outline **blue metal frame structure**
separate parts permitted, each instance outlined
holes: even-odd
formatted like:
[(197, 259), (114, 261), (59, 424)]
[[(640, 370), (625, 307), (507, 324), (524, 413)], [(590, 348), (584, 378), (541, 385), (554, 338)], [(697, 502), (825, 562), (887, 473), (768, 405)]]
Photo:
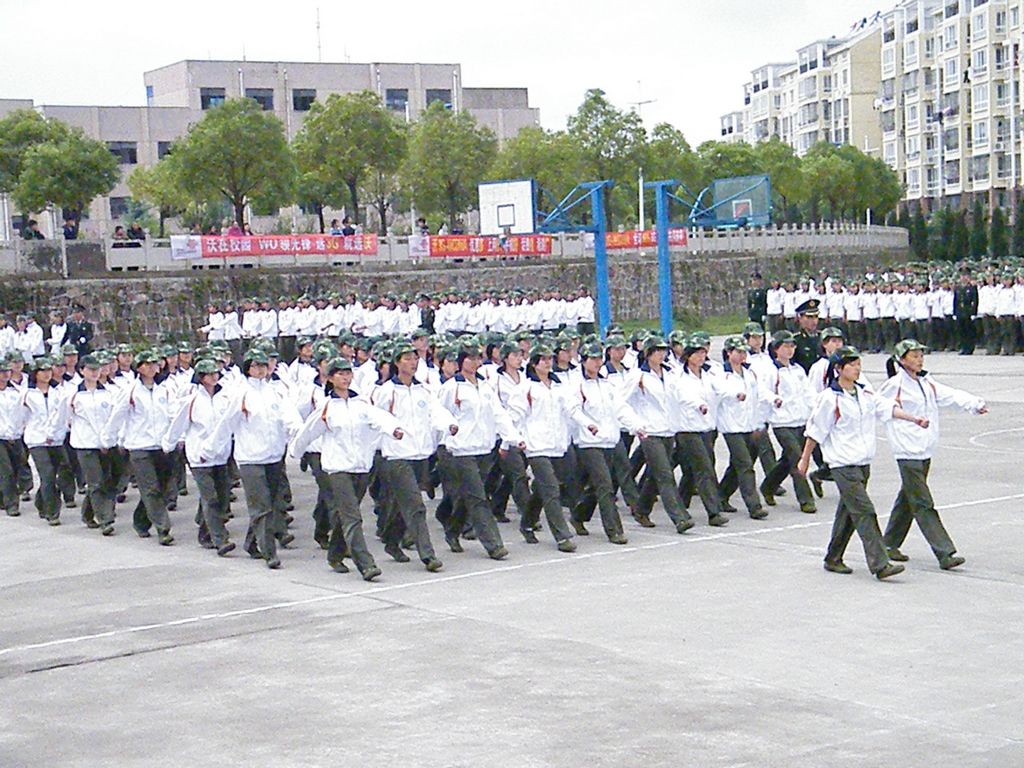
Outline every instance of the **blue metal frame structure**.
[[(607, 226), (605, 203), (605, 191), (611, 188), (615, 183), (611, 180), (583, 182), (578, 185), (549, 213), (540, 222), (536, 230), (547, 233), (571, 231), (582, 232), (592, 232), (594, 236), (595, 266), (598, 319), (601, 337), (604, 338), (611, 323), (611, 310), (606, 240)], [(569, 220), (568, 212), (588, 199), (591, 206), (591, 223), (587, 225), (574, 224)]]

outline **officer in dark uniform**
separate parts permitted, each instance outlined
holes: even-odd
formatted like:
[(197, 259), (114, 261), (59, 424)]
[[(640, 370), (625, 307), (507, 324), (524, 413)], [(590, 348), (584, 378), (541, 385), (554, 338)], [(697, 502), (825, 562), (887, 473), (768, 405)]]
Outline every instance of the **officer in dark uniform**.
[(808, 372), (813, 364), (821, 357), (821, 341), (818, 331), (819, 303), (818, 299), (809, 299), (798, 306), (796, 310), (799, 328), (795, 336), (796, 351), (793, 360)]
[(767, 292), (763, 284), (762, 276), (756, 272), (751, 275), (750, 287), (747, 292), (747, 304), (748, 320), (755, 323), (762, 324), (766, 323), (767, 309)]
[(77, 303), (73, 308), (71, 317), (67, 324), (65, 335), (62, 344), (70, 343), (76, 347), (79, 357), (83, 357), (91, 352), (91, 344), (94, 334), (93, 324), (84, 318), (84, 307)]
[(959, 355), (972, 355), (975, 349), (977, 338), (974, 319), (978, 312), (978, 289), (969, 271), (965, 270), (961, 274), (961, 281), (954, 291), (954, 305), (955, 329), (959, 345)]

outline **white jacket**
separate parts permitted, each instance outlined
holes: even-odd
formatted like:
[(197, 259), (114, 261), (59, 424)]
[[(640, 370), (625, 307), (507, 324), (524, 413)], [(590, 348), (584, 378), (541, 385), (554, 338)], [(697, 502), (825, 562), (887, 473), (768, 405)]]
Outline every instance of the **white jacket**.
[(570, 407), (568, 387), (559, 382), (557, 375), (552, 374), (549, 387), (542, 383), (535, 377), (528, 375), (524, 387), (509, 398), (509, 409), (526, 445), (525, 453), (527, 457), (539, 457), (560, 458), (567, 452), (570, 441)]
[(24, 411), (24, 441), (27, 448), (62, 445), (67, 429), (66, 425), (59, 419), (62, 403), (62, 393), (59, 388), (51, 386), (45, 396), (38, 388), (29, 388), (22, 396), (22, 404)]
[(22, 401), (25, 392), (9, 384), (0, 391), (0, 440), (16, 440), (21, 438), (23, 433), (25, 420), (25, 413)]
[(875, 428), (877, 420), (890, 421), (896, 404), (894, 400), (880, 396), (858, 384), (855, 395), (845, 392), (837, 383), (820, 393), (808, 421), (805, 434), (820, 445), (824, 459), (831, 467), (860, 466), (870, 464), (876, 453), (876, 439)]
[(521, 438), (510, 417), (499, 401), (494, 389), (479, 377), (475, 384), (465, 379), (460, 373), (444, 382), (438, 393), (438, 401), (452, 416), (458, 426), (458, 432), (452, 436), (448, 430), (442, 433), (441, 440), (453, 456), (478, 456), (487, 454), (494, 449), (496, 440), (500, 437), (504, 445), (518, 444)]
[[(680, 373), (671, 379), (670, 390), (677, 407), (673, 415), (673, 428), (676, 432), (695, 433), (709, 432), (716, 428), (716, 415), (719, 397), (713, 380), (716, 374), (712, 373), (709, 366), (705, 365), (699, 377), (693, 374), (684, 366), (680, 366)], [(702, 411), (702, 405), (707, 409)]]
[(301, 428), (302, 422), (291, 398), (284, 396), (283, 391), (272, 382), (249, 377), (245, 384), (231, 390), (231, 399), (223, 415), (203, 445), (202, 455), (208, 458), (222, 453), (234, 435), (234, 458), (239, 465), (256, 465), (277, 463), (284, 456), (289, 440)]
[(93, 391), (89, 391), (83, 382), (62, 401), (60, 418), (62, 423), (70, 425), (70, 446), (76, 449), (105, 449), (116, 445), (116, 434), (110, 434), (106, 428), (118, 396), (118, 389), (98, 383)]
[(642, 431), (651, 436), (667, 437), (675, 434), (671, 415), (675, 407), (675, 402), (669, 388), (673, 374), (664, 368), (661, 377), (654, 374), (645, 362), (630, 371), (626, 376), (620, 393), (618, 416), (621, 423), (630, 432), (634, 434)]
[(401, 426), (397, 419), (351, 392), (347, 398), (334, 395), (327, 397), (316, 410), (310, 413), (290, 446), (289, 454), (295, 458), (310, 450), (310, 445), (317, 441), (320, 445), (321, 467), (325, 473), (368, 473), (372, 467), (377, 444), (382, 434), (390, 435)]
[(975, 414), (987, 406), (984, 400), (964, 391), (947, 386), (937, 381), (930, 375), (922, 374), (916, 380), (901, 368), (895, 375), (882, 384), (879, 390), (880, 395), (894, 400), (902, 409), (915, 416), (929, 419), (929, 427), (924, 429), (910, 422), (895, 419), (887, 423), (887, 433), (895, 459), (922, 460), (930, 459), (939, 440), (939, 408), (954, 406)]
[(403, 385), (396, 376), (376, 388), (371, 395), (372, 404), (394, 416), (402, 426), (404, 437), (400, 441), (389, 435), (382, 436), (380, 448), (384, 459), (407, 460), (418, 460), (427, 458), (435, 452), (437, 447), (436, 432), (445, 432), (456, 422), (448, 411), (442, 407), (436, 398), (425, 385), (414, 378), (410, 386)]
[(169, 388), (163, 384), (154, 384), (152, 388), (145, 387), (139, 379), (121, 392), (110, 415), (106, 429), (110, 435), (117, 435), (117, 442), (127, 450), (159, 450), (170, 421), (169, 406), (172, 401)]
[[(616, 447), (621, 437), (621, 428), (617, 413), (618, 409), (618, 386), (599, 375), (597, 379), (585, 378), (568, 387), (571, 405), (570, 414), (574, 423), (573, 442), (581, 448), (592, 448), (611, 449)], [(590, 430), (592, 424), (599, 429), (594, 435)]]
[[(773, 371), (764, 383), (767, 389), (770, 402), (769, 423), (774, 427), (803, 427), (809, 418), (816, 397), (807, 375), (801, 366), (793, 363), (784, 366), (776, 363)], [(776, 400), (781, 400), (781, 405), (776, 406)]]
[(218, 384), (212, 397), (204, 387), (199, 387), (192, 395), (181, 402), (162, 439), (161, 446), (164, 451), (169, 453), (173, 451), (178, 443), (184, 438), (185, 454), (190, 467), (210, 467), (226, 465), (231, 449), (230, 441), (218, 446), (218, 450), (204, 455), (204, 445), (213, 428), (224, 416), (230, 403), (231, 394)]
[[(716, 413), (717, 429), (723, 434), (750, 433), (764, 428), (767, 422), (768, 408), (767, 392), (765, 387), (759, 385), (757, 374), (745, 365), (741, 374), (726, 366), (724, 374), (715, 376), (712, 380), (720, 399)], [(744, 395), (742, 401), (739, 395)]]

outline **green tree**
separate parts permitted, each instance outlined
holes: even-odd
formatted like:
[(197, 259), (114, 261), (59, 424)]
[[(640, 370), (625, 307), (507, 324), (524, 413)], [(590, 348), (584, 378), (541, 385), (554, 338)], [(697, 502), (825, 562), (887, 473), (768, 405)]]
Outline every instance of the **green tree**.
[[(644, 163), (644, 177), (649, 181), (673, 179), (680, 182), (692, 194), (699, 194), (702, 177), (702, 171), (700, 158), (690, 145), (681, 131), (667, 123), (658, 123), (652, 130), (646, 149), (646, 159)], [(652, 220), (655, 212), (653, 193), (647, 192), (645, 196), (647, 209)], [(645, 228), (646, 221), (639, 228)]]
[(990, 224), (989, 239), (989, 245), (992, 257), (996, 259), (1005, 259), (1009, 253), (1009, 234), (1007, 229), (1005, 215), (1000, 207), (996, 206), (992, 211)]
[(811, 221), (818, 221), (821, 217), (821, 202), (828, 202), (829, 208), (830, 220), (834, 221), (840, 217), (849, 200), (851, 187), (855, 182), (855, 173), (850, 163), (839, 155), (833, 152), (821, 151), (815, 152), (813, 147), (805, 159), (803, 168), (807, 187), (807, 203)]
[(78, 128), (65, 128), (55, 138), (29, 146), (22, 159), (18, 182), (11, 194), (15, 202), (23, 211), (39, 211), (51, 206), (69, 211), (77, 231), (83, 211), (95, 197), (109, 193), (120, 179), (119, 164), (105, 143), (89, 138)]
[(910, 241), (911, 249), (916, 259), (923, 261), (928, 260), (929, 256), (928, 245), (928, 232), (927, 225), (922, 211), (919, 205), (915, 205), (910, 228)]
[(947, 255), (950, 260), (955, 261), (960, 260), (967, 257), (969, 250), (970, 236), (966, 218), (966, 211), (960, 210), (955, 212), (954, 217), (954, 222), (952, 244), (948, 250)]
[(166, 220), (177, 215), (185, 209), (189, 202), (188, 196), (177, 182), (177, 175), (173, 167), (172, 155), (167, 155), (154, 166), (137, 168), (128, 179), (128, 186), (134, 199), (145, 203), (158, 210), (158, 237), (164, 238)]
[(479, 126), (469, 113), (449, 111), (442, 103), (436, 102), (430, 105), (413, 127), (409, 144), (409, 151), (403, 174), (405, 184), (414, 194), (417, 207), (424, 211), (445, 212), (450, 228), (455, 228), (458, 214), (471, 208), (477, 200), (477, 184), (485, 178), (496, 156), (497, 142), (490, 129)]
[(378, 95), (370, 91), (332, 95), (324, 102), (314, 102), (294, 143), (300, 179), (300, 195), (315, 201), (323, 232), (323, 206), (340, 207), (340, 189), (347, 190), (348, 213), (356, 223), (360, 222), (359, 197), (361, 186), (374, 170), (394, 174), (404, 158), (407, 147), (405, 128), (383, 104)]
[(929, 252), (933, 259), (951, 261), (955, 260), (952, 248), (954, 243), (955, 213), (947, 206), (934, 212), (929, 227)]
[(758, 172), (758, 161), (753, 147), (745, 142), (732, 143), (709, 141), (701, 144), (696, 150), (700, 159), (702, 175), (700, 186), (705, 187), (717, 178), (727, 178), (751, 175)]
[(986, 255), (988, 247), (987, 219), (983, 205), (980, 199), (976, 199), (972, 211), (971, 218), (969, 244), (969, 252), (972, 258), (980, 258)]
[(0, 121), (0, 193), (12, 193), (19, 183), (27, 152), (34, 146), (58, 139), (66, 133), (67, 127), (58, 121), (47, 119), (32, 109), (14, 110)]
[(784, 221), (791, 221), (793, 204), (800, 200), (805, 191), (805, 182), (801, 159), (796, 155), (792, 147), (777, 136), (772, 136), (769, 140), (759, 143), (754, 149), (754, 153), (757, 170), (769, 176), (776, 216)]
[(601, 89), (589, 89), (575, 114), (567, 120), (567, 132), (579, 149), (581, 181), (614, 180), (616, 184), (608, 195), (608, 223), (610, 228), (616, 219), (626, 219), (633, 210), (633, 204), (637, 199), (638, 172), (646, 161), (646, 132), (640, 118), (635, 112), (620, 110), (611, 103)]
[(551, 211), (581, 180), (581, 160), (579, 148), (570, 136), (564, 131), (547, 131), (537, 126), (526, 126), (518, 134), (505, 142), (499, 150), (489, 176), (490, 180), (535, 179), (537, 186), (537, 205), (540, 210)]
[(233, 99), (209, 110), (174, 147), (175, 182), (197, 203), (223, 197), (230, 203), (239, 225), (245, 226), (245, 207), (256, 199), (266, 206), (286, 205), (292, 201), (296, 179), (294, 158), (285, 136), (283, 125), (272, 113), (266, 112), (253, 99)]
[(1018, 196), (1014, 213), (1014, 218), (1012, 226), (1012, 234), (1011, 253), (1016, 257), (1024, 256), (1024, 196)]

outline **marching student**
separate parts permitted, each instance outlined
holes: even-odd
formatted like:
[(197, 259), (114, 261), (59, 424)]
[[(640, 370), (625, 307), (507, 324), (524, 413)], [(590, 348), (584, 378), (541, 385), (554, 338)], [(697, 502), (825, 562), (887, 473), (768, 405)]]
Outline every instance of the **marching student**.
[(247, 352), (243, 361), (244, 384), (231, 390), (231, 398), (223, 414), (203, 444), (202, 455), (206, 458), (223, 455), (226, 448), (234, 438), (234, 458), (237, 463), (250, 520), (245, 546), (251, 557), (264, 559), (268, 568), (275, 569), (282, 567), (276, 547), (278, 539), (284, 547), (295, 538), (286, 530), (282, 492), (285, 480), (284, 457), (290, 437), (298, 431), (302, 423), (294, 404), (269, 381), (269, 358), (262, 350), (255, 348)]
[(879, 389), (879, 394), (894, 401), (903, 411), (928, 423), (925, 429), (913, 427), (903, 421), (892, 420), (887, 423), (887, 435), (900, 472), (901, 486), (883, 537), (891, 559), (900, 562), (910, 559), (899, 550), (915, 520), (944, 571), (964, 564), (965, 558), (956, 554), (956, 548), (937, 512), (927, 483), (933, 454), (939, 438), (939, 408), (954, 406), (971, 413), (983, 415), (989, 411), (984, 400), (968, 393), (945, 385), (937, 381), (923, 369), (926, 347), (915, 340), (907, 339), (898, 343), (886, 367), (890, 377)]
[(524, 442), (524, 453), (528, 464), (533, 473), (533, 493), (521, 531), (527, 543), (537, 543), (534, 529), (542, 507), (559, 551), (570, 553), (576, 551), (577, 546), (563, 512), (560, 485), (570, 488), (568, 495), (574, 504), (577, 496), (575, 491), (577, 484), (568, 455), (570, 439), (569, 404), (567, 394), (557, 375), (552, 372), (554, 351), (541, 343), (532, 347), (524, 385), (510, 397), (509, 408)]
[(468, 517), (476, 535), (491, 559), (500, 560), (508, 556), (508, 551), (504, 546), (485, 489), (485, 481), (493, 466), (495, 441), (500, 437), (504, 451), (512, 444), (522, 449), (525, 445), (494, 391), (477, 372), (482, 360), (479, 345), (467, 342), (459, 350), (456, 360), (460, 372), (444, 382), (438, 394), (439, 402), (451, 415), (458, 429), (442, 435), (442, 442), (446, 449), (444, 470), (450, 480), (454, 515), (448, 527), (448, 537), (458, 537), (466, 521), (462, 517)]
[(216, 549), (218, 555), (223, 557), (235, 549), (235, 543), (231, 542), (225, 525), (227, 519), (231, 484), (228, 468), (231, 445), (229, 441), (204, 454), (204, 445), (213, 428), (223, 417), (229, 404), (230, 393), (221, 386), (219, 366), (214, 360), (207, 358), (198, 361), (194, 367), (195, 390), (181, 402), (161, 441), (161, 447), (165, 454), (175, 454), (179, 443), (184, 440), (184, 452), (199, 493), (197, 515), (200, 543), (209, 542), (209, 547)]
[(829, 387), (819, 395), (807, 424), (803, 451), (797, 466), (799, 474), (806, 475), (814, 447), (819, 444), (841, 494), (823, 567), (834, 573), (848, 574), (853, 572), (843, 561), (843, 555), (855, 529), (862, 541), (869, 569), (880, 581), (902, 572), (904, 566), (890, 562), (873, 503), (867, 493), (870, 465), (876, 450), (875, 428), (878, 420), (885, 422), (895, 419), (913, 421), (920, 428), (928, 428), (928, 419), (908, 414), (891, 399), (879, 396), (859, 383), (861, 371), (861, 355), (854, 347), (842, 347), (833, 354)]
[(20, 515), (20, 496), (18, 486), (18, 469), (20, 458), (24, 419), (22, 403), (23, 393), (10, 384), (12, 366), (8, 359), (0, 358), (0, 498), (7, 515), (12, 517)]
[(771, 401), (769, 422), (782, 450), (781, 456), (773, 469), (766, 476), (761, 486), (761, 492), (768, 506), (776, 506), (773, 489), (777, 488), (788, 474), (792, 479), (795, 493), (802, 512), (815, 513), (816, 508), (807, 479), (797, 473), (796, 469), (804, 442), (804, 429), (811, 412), (814, 394), (803, 368), (791, 362), (796, 349), (793, 335), (785, 330), (774, 335), (770, 348), (775, 364), (775, 370), (765, 381)]
[(32, 371), (33, 386), (27, 389), (22, 397), (22, 405), (24, 409), (24, 442), (36, 467), (40, 482), (34, 503), (41, 517), (52, 526), (60, 525), (62, 491), (67, 492), (67, 481), (71, 479), (70, 496), (74, 499), (74, 484), (70, 476), (63, 444), (66, 428), (59, 418), (62, 395), (59, 388), (52, 386), (53, 368), (50, 359), (43, 357), (33, 362)]
[(118, 444), (128, 452), (130, 466), (139, 490), (140, 497), (133, 516), (133, 527), (141, 538), (149, 538), (151, 525), (155, 527), (160, 545), (169, 546), (174, 543), (167, 507), (167, 499), (170, 494), (169, 484), (175, 481), (173, 459), (162, 451), (161, 444), (169, 423), (169, 392), (166, 386), (155, 382), (160, 357), (151, 349), (136, 355), (136, 380), (122, 390), (108, 418), (107, 429), (109, 434), (118, 435)]
[(353, 378), (353, 368), (350, 360), (338, 357), (329, 361), (326, 367), (326, 398), (308, 417), (292, 442), (289, 451), (292, 457), (301, 456), (315, 439), (320, 441), (321, 466), (329, 487), (328, 502), (330, 506), (331, 530), (327, 556), (329, 567), (342, 574), (350, 570), (342, 563), (346, 545), (363, 579), (370, 582), (382, 574), (366, 545), (359, 506), (368, 488), (370, 474), (380, 436), (387, 433), (395, 440), (401, 441), (405, 435), (398, 422), (389, 412), (375, 407), (350, 388)]
[[(574, 441), (577, 447), (578, 464), (586, 478), (587, 486), (579, 502), (572, 510), (572, 521), (577, 534), (588, 535), (585, 525), (591, 518), (595, 504), (599, 508), (603, 528), (610, 542), (621, 545), (628, 543), (616, 505), (614, 481), (615, 453), (621, 439), (616, 400), (618, 388), (601, 376), (605, 350), (596, 341), (581, 350), (581, 379), (571, 386), (572, 406), (570, 412), (574, 422)], [(592, 499), (589, 504), (585, 503), (588, 498)]]

